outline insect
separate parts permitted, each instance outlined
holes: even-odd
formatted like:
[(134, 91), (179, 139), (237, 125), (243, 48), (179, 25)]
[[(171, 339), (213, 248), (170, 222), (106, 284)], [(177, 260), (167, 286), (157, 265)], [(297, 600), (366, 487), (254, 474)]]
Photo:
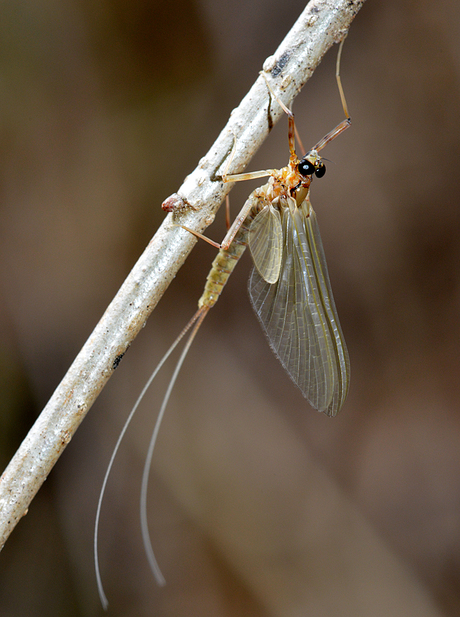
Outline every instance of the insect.
[(294, 115), (274, 94), (267, 80), (267, 86), (273, 97), (288, 115), (289, 163), (285, 168), (233, 175), (224, 174), (222, 180), (226, 182), (240, 181), (268, 176), (268, 182), (252, 192), (225, 237), (214, 260), (195, 314), (179, 335), (154, 371), (137, 400), (118, 439), (103, 482), (97, 510), (94, 541), (97, 581), (102, 604), (106, 607), (107, 601), (101, 582), (97, 553), (98, 526), (102, 500), (112, 465), (122, 439), (137, 408), (156, 375), (186, 333), (190, 333), (173, 373), (158, 416), (149, 446), (143, 473), (141, 493), (141, 525), (146, 552), (152, 571), (159, 584), (165, 584), (154, 554), (148, 530), (146, 501), (149, 472), (154, 448), (162, 419), (174, 384), (192, 343), (207, 314), (217, 301), (229, 277), (248, 245), (255, 265), (249, 280), (249, 292), (252, 304), (272, 348), (291, 378), (313, 407), (329, 416), (335, 416), (343, 405), (349, 388), (350, 368), (349, 358), (335, 306), (316, 215), (310, 203), (310, 187), (313, 177), (321, 178), (325, 175), (326, 167), (319, 153), (324, 147), (347, 129), (351, 124), (339, 72), (343, 40), (337, 56), (336, 76), (345, 118), (300, 159), (296, 155)]

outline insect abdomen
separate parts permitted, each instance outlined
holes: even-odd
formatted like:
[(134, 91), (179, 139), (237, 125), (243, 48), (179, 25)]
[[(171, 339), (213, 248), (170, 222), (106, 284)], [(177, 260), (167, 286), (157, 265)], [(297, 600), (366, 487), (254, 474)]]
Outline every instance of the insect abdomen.
[(247, 230), (242, 227), (237, 234), (233, 242), (227, 250), (221, 249), (214, 260), (210, 271), (208, 275), (204, 291), (198, 303), (199, 309), (203, 306), (212, 307), (217, 301), (228, 279), (246, 248), (247, 242)]
[(235, 236), (228, 249), (221, 249), (214, 260), (210, 271), (208, 275), (204, 291), (198, 303), (199, 308), (206, 306), (210, 308), (216, 303), (228, 279), (245, 250), (248, 242), (248, 231), (252, 221), (263, 205), (259, 194), (260, 188), (251, 194), (245, 204), (251, 206), (248, 214)]

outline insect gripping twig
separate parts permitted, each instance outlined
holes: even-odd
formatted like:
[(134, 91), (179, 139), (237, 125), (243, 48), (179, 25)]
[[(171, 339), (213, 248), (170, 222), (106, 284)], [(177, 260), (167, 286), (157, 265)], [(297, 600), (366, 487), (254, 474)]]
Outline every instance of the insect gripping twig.
[[(292, 379), (313, 407), (329, 416), (335, 416), (343, 405), (348, 392), (350, 371), (348, 354), (334, 302), (318, 225), (309, 197), (313, 177), (322, 178), (327, 168), (318, 152), (348, 128), (351, 124), (339, 73), (343, 39), (338, 52), (336, 75), (345, 118), (299, 160), (296, 152), (294, 115), (277, 97), (265, 76), (267, 89), (289, 118), (289, 164), (283, 168), (228, 175), (227, 168), (222, 177), (224, 182), (248, 180), (269, 176), (268, 182), (251, 193), (224, 239), (208, 275), (204, 291), (198, 302), (198, 310), (173, 343), (152, 374), (137, 400), (118, 438), (105, 475), (97, 507), (94, 541), (96, 575), (101, 602), (105, 608), (108, 604), (102, 583), (98, 557), (98, 532), (102, 501), (110, 472), (123, 437), (143, 397), (159, 370), (186, 333), (191, 332), (171, 378), (158, 415), (146, 457), (141, 490), (141, 525), (146, 553), (153, 573), (160, 586), (165, 582), (152, 549), (147, 516), (147, 490), (152, 457), (160, 427), (176, 379), (193, 341), (208, 312), (216, 303), (237, 263), (248, 245), (254, 262), (254, 268), (249, 281), (250, 299), (273, 350)], [(202, 237), (200, 233), (184, 228), (189, 232)]]
[[(131, 343), (138, 333), (195, 243), (193, 236), (175, 225), (169, 215), (150, 243), (113, 300), (3, 474), (0, 483), (0, 547), (4, 544), (12, 530), (26, 512), (32, 500)], [(217, 209), (231, 186), (218, 180), (223, 171), (235, 137), (238, 145), (234, 158), (235, 173), (242, 171), (269, 132), (265, 107), (267, 90), (265, 82), (260, 76), (238, 108), (233, 112), (227, 125), (195, 171), (188, 176), (173, 201), (185, 205), (183, 223), (190, 228), (201, 232), (211, 221)], [(317, 0), (309, 3), (274, 55), (265, 62), (264, 67), (279, 83), (279, 97), (287, 106), (311, 75), (322, 57), (332, 44), (343, 38), (364, 0)], [(284, 111), (273, 111), (272, 121), (276, 122)]]

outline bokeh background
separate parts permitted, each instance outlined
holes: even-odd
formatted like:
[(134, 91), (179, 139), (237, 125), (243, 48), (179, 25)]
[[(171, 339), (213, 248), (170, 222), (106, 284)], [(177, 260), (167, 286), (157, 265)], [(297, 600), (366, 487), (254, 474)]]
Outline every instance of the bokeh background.
[[(168, 365), (149, 394), (122, 447), (110, 480), (101, 518), (100, 559), (111, 615), (204, 616), (454, 616), (460, 614), (460, 173), (460, 5), (454, 0), (368, 1), (353, 24), (343, 52), (342, 76), (354, 125), (324, 153), (331, 160), (325, 180), (313, 184), (312, 201), (319, 217), (335, 298), (352, 360), (352, 387), (342, 414), (332, 421), (310, 409), (270, 351), (244, 291), (251, 260), (246, 256), (203, 326), (177, 384), (154, 457), (149, 496), (150, 526), (156, 553), (168, 583), (164, 589), (155, 586), (143, 552), (138, 519), (140, 477), (148, 440), (172, 365)], [(0, 6), (0, 459), (5, 466), (164, 216), (159, 204), (180, 185), (212, 143), (229, 116), (305, 5), (302, 1), (160, 0), (4, 0)], [(97, 497), (110, 453), (126, 415), (155, 364), (194, 311), (215, 249), (199, 243), (89, 414), (0, 555), (0, 613), (5, 616), (102, 616), (93, 570), (92, 537)], [(343, 118), (334, 76), (336, 51), (332, 49), (295, 103), (296, 120), (305, 145), (311, 145)], [(251, 165), (251, 169), (283, 166), (287, 160), (287, 122), (280, 121)], [(255, 185), (246, 183), (231, 192), (234, 213)], [(207, 232), (218, 241), (226, 232), (223, 214)]]

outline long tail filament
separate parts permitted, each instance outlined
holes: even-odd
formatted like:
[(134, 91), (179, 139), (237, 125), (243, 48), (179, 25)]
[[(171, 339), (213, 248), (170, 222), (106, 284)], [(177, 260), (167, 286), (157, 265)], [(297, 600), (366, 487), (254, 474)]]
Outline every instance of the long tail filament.
[(135, 413), (154, 379), (166, 361), (190, 328), (194, 326), (192, 330), (174, 371), (164, 398), (155, 426), (150, 443), (143, 473), (141, 493), (141, 523), (144, 545), (149, 563), (155, 578), (159, 585), (165, 585), (165, 580), (160, 570), (152, 549), (147, 522), (146, 501), (149, 472), (155, 444), (163, 416), (178, 374), (194, 339), (201, 325), (209, 310), (210, 306), (202, 306), (194, 315), (173, 343), (152, 373), (135, 403), (121, 431), (110, 459), (104, 478), (97, 506), (94, 536), (94, 552), (96, 577), (99, 596), (104, 609), (108, 608), (108, 601), (104, 591), (101, 578), (98, 554), (98, 533), (102, 502), (111, 470), (121, 443)]

